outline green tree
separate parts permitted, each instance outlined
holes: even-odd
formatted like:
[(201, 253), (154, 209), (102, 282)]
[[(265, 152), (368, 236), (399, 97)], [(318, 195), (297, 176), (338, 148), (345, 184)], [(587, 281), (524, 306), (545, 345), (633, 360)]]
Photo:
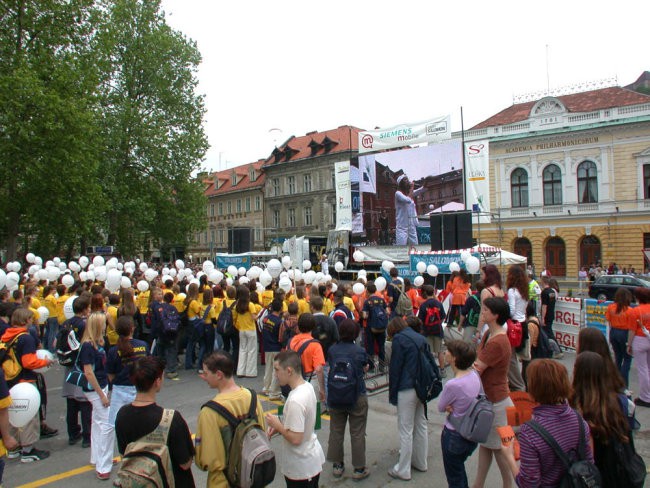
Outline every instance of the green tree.
[(25, 239), (24, 251), (30, 246), (45, 255), (69, 250), (76, 241), (94, 232), (103, 204), (97, 181), (98, 155), (94, 94), (96, 83), (88, 56), (89, 39), (93, 34), (91, 19), (95, 11), (91, 0), (5, 0), (0, 3), (0, 227), (0, 243), (6, 247), (8, 260), (17, 258), (19, 240)]
[(102, 76), (100, 87), (102, 125), (101, 184), (110, 206), (105, 215), (107, 244), (117, 246), (123, 254), (133, 254), (146, 247), (144, 240), (150, 238), (159, 243), (184, 243), (189, 234), (204, 226), (206, 211), (201, 186), (190, 176), (198, 169), (208, 147), (202, 124), (204, 112), (203, 97), (196, 94), (196, 70), (200, 61), (200, 54), (195, 44), (167, 25), (158, 0), (117, 0), (102, 2), (104, 17), (93, 47)]

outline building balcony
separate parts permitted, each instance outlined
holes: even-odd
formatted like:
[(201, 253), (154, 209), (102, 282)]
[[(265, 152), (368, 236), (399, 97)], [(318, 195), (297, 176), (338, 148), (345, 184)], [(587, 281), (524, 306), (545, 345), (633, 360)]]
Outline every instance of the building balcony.
[(609, 201), (585, 204), (569, 203), (558, 205), (531, 205), (527, 207), (513, 207), (496, 209), (496, 212), (492, 212), (494, 217), (498, 217), (502, 220), (526, 220), (538, 218), (553, 218), (564, 217), (568, 218), (605, 216), (614, 214), (625, 215), (644, 213), (650, 212), (650, 199), (640, 199), (642, 200)]

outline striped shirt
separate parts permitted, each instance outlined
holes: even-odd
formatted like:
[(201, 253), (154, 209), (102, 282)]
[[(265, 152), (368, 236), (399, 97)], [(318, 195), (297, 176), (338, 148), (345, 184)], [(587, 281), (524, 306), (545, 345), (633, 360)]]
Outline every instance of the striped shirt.
[[(523, 424), (519, 433), (520, 453), (520, 471), (516, 478), (517, 485), (522, 488), (545, 486), (555, 486), (559, 484), (565, 473), (564, 465), (551, 448), (529, 425)], [(541, 405), (533, 409), (533, 418), (543, 427), (547, 430), (565, 452), (573, 450), (577, 451), (579, 436), (579, 427), (575, 411), (566, 404), (559, 405)], [(590, 444), (590, 432), (587, 423), (583, 420), (585, 435), (585, 447), (588, 459), (593, 462), (593, 454)]]

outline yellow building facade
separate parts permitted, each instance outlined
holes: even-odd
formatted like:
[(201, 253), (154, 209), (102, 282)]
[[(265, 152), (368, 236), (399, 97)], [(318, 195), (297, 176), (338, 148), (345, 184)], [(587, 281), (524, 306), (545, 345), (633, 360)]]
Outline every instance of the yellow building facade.
[(476, 239), (527, 256), (538, 272), (545, 268), (555, 276), (576, 279), (580, 268), (599, 264), (606, 267), (615, 262), (620, 270), (632, 268), (639, 274), (647, 267), (642, 249), (650, 247), (650, 97), (621, 87), (610, 87), (602, 89), (556, 97), (545, 97), (539, 100), (514, 105), (476, 126), (465, 134), (467, 141), (488, 140), (490, 155), (490, 190), (491, 220), (489, 224), (474, 225), (473, 234)]

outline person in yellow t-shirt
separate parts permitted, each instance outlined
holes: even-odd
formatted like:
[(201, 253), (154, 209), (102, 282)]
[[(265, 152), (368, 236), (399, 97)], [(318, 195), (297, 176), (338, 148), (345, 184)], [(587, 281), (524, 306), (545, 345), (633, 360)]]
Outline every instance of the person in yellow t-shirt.
[[(215, 326), (218, 316), (217, 309), (214, 305), (213, 300), (213, 293), (211, 288), (208, 287), (203, 290), (203, 298), (199, 313), (200, 320), (202, 323), (202, 327), (199, 331), (199, 352), (198, 357), (199, 373), (204, 358), (210, 355), (215, 348), (215, 337), (220, 337), (215, 335)], [(220, 342), (217, 349), (221, 349)]]
[(253, 304), (250, 300), (250, 290), (245, 286), (239, 286), (237, 289), (237, 302), (233, 311), (233, 320), (236, 328), (239, 332), (239, 354), (237, 366), (237, 376), (257, 377), (257, 364), (258, 348), (256, 322), (257, 313), (261, 310), (261, 306)]
[(107, 316), (107, 320), (106, 335), (108, 339), (110, 346), (116, 345), (118, 340), (119, 336), (116, 330), (116, 326), (118, 317), (118, 308), (120, 303), (120, 299), (119, 295), (115, 294), (110, 294), (108, 301), (108, 306), (106, 312)]
[(138, 293), (136, 301), (137, 308), (142, 316), (146, 316), (148, 310), (150, 299), (150, 291), (148, 288), (146, 291)]
[(200, 317), (201, 304), (198, 298), (198, 286), (195, 282), (188, 286), (186, 296), (184, 303), (187, 311), (188, 323), (188, 328), (186, 336), (185, 367), (186, 370), (195, 369), (196, 353), (196, 348), (199, 344)]
[[(203, 407), (199, 413), (195, 444), (196, 448), (195, 463), (198, 468), (208, 472), (207, 486), (211, 488), (228, 488), (229, 484), (224, 474), (227, 467), (226, 460), (226, 452), (230, 446), (225, 446), (222, 432), (230, 428), (224, 417), (208, 407)], [(211, 389), (216, 389), (219, 393), (212, 399), (222, 405), (236, 417), (243, 417), (250, 411), (252, 397), (252, 391), (237, 385), (234, 379), (235, 364), (232, 356), (224, 351), (216, 351), (204, 359), (202, 378)], [(258, 397), (256, 408), (257, 420), (261, 427), (266, 431), (266, 423), (262, 406)]]
[(64, 303), (71, 297), (67, 293), (67, 289), (65, 285), (61, 284), (56, 286), (57, 295), (58, 295), (56, 303), (56, 317), (60, 327), (66, 320), (64, 312)]
[(307, 294), (306, 295), (306, 290), (304, 286), (296, 286), (296, 294), (298, 306), (298, 316), (299, 316), (305, 313), (310, 313), (310, 307)]
[(260, 298), (261, 302), (261, 305), (265, 308), (266, 308), (270, 305), (274, 298), (274, 293), (273, 286), (272, 284), (267, 286), (265, 290), (262, 293)]

